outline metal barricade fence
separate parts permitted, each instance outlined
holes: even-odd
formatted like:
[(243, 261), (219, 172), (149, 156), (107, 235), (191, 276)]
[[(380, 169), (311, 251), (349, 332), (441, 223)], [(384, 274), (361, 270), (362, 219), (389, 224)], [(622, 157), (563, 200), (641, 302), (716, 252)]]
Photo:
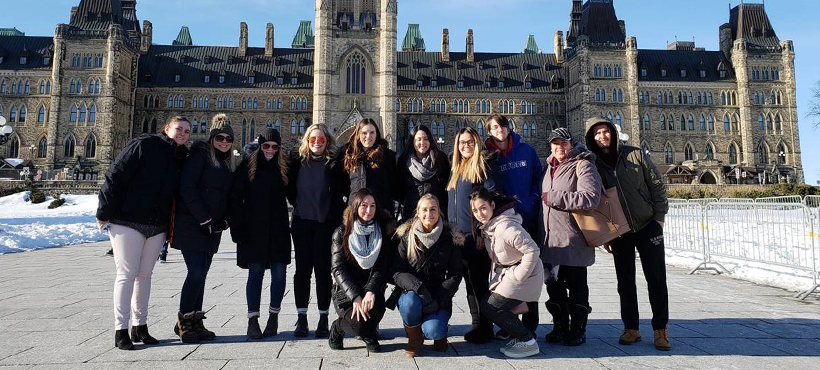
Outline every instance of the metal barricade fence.
[(804, 198), (804, 203), (807, 207), (815, 209), (820, 208), (820, 195), (809, 195)]
[(780, 266), (811, 273), (813, 281), (813, 288), (797, 295), (803, 299), (818, 288), (818, 264), (814, 238), (814, 216), (807, 206), (801, 203), (721, 203), (708, 204), (704, 209), (707, 258), (704, 262), (716, 263), (710, 259), (757, 262), (768, 265)]
[(755, 201), (754, 199), (750, 198), (720, 198), (719, 202), (724, 203), (754, 203)]
[(688, 202), (691, 203), (695, 203), (704, 206), (710, 203), (718, 202), (719, 200), (716, 198), (702, 198), (698, 199), (689, 199)]
[(798, 195), (794, 195), (792, 196), (784, 196), (766, 197), (754, 199), (756, 203), (803, 203), (803, 199)]
[(702, 262), (689, 273), (691, 274), (699, 270), (709, 269), (718, 271), (716, 269), (708, 267), (709, 261), (708, 253), (705, 242), (703, 208), (701, 205), (695, 202), (670, 202), (669, 209), (665, 219), (664, 228), (664, 244), (666, 248), (678, 252), (682, 252), (689, 257), (699, 258)]

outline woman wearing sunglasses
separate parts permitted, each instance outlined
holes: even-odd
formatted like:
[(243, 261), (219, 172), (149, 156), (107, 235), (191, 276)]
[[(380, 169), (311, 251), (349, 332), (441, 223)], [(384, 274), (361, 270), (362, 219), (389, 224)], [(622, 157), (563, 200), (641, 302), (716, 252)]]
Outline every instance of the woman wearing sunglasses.
[(208, 141), (197, 141), (191, 147), (191, 154), (183, 166), (180, 184), (180, 196), (177, 200), (171, 239), (171, 247), (180, 250), (187, 268), (187, 276), (182, 286), (177, 324), (174, 330), (183, 342), (190, 343), (215, 339), (215, 334), (204, 327), (203, 299), (206, 279), (214, 255), (218, 250), (222, 231), (228, 228), (228, 198), (232, 182), (233, 160), (231, 150), (234, 139), (233, 132), (225, 114), (219, 114), (213, 117)]
[[(294, 245), (296, 269), (294, 280), (294, 293), (298, 316), (294, 336), (305, 337), (309, 333), (307, 315), (310, 298), (311, 275), (315, 273), (315, 286), (319, 315), (319, 319), (315, 332), (316, 338), (326, 338), (328, 334), (328, 312), (331, 301), (331, 241), (334, 230), (341, 224), (343, 210), (345, 206), (342, 191), (338, 185), (344, 183), (345, 178), (336, 159), (337, 151), (334, 138), (325, 124), (312, 124), (306, 131), (297, 152), (290, 157), (288, 174), (289, 184), (287, 194), (293, 209), (291, 233)], [(268, 329), (273, 324), (269, 320)]]
[(265, 328), (265, 334), (271, 336), (277, 333), (277, 318), (285, 291), (286, 277), (286, 268), (290, 261), (291, 241), (289, 231), (288, 211), (285, 190), (288, 183), (287, 173), (288, 167), (285, 157), (281, 152), (281, 136), (275, 129), (267, 128), (260, 133), (257, 139), (259, 147), (240, 163), (235, 173), (230, 200), (231, 237), (237, 245), (237, 265), (248, 270), (248, 278), (246, 286), (246, 296), (248, 308), (248, 337), (252, 339), (261, 339), (263, 334), (258, 321), (260, 316), (261, 296), (265, 271), (269, 268), (271, 273), (269, 315), (274, 318), (267, 320), (271, 326)]

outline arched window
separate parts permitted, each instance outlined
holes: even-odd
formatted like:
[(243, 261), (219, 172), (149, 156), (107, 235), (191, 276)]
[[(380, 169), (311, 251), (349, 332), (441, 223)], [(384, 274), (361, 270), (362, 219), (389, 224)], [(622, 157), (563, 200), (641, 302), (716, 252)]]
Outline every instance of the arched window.
[(84, 123), (86, 122), (87, 114), (87, 107), (84, 103), (80, 108), (79, 121), (80, 123)]
[(276, 120), (274, 124), (274, 129), (278, 130), (276, 131), (281, 131), (281, 122), (278, 120)]
[(154, 118), (151, 123), (151, 133), (155, 133), (157, 132), (158, 124), (156, 118)]
[(714, 158), (714, 149), (711, 143), (707, 143), (706, 145), (705, 152), (705, 158), (703, 159), (709, 160), (713, 160)]
[(266, 128), (273, 128), (273, 121), (271, 120), (269, 120), (266, 125)]
[(43, 123), (45, 120), (45, 110), (44, 106), (41, 105), (38, 110), (37, 118), (37, 122), (39, 123)]
[(702, 131), (706, 131), (707, 127), (706, 126), (706, 121), (704, 116), (702, 115), (701, 114), (699, 121), (700, 130)]
[(366, 59), (357, 50), (347, 58), (346, 67), (346, 85), (345, 89), (347, 94), (366, 94)]
[(97, 145), (95, 136), (91, 133), (86, 140), (84, 145), (85, 149), (85, 157), (88, 158), (95, 158), (96, 156), (96, 147)]
[(89, 120), (88, 118), (89, 123), (95, 123), (96, 121), (96, 105), (92, 103), (92, 104), (89, 110)]
[(66, 138), (64, 142), (64, 157), (66, 158), (70, 158), (74, 157), (75, 153), (76, 140), (74, 138), (70, 133)]
[(666, 116), (662, 114), (661, 113), (660, 124), (660, 129), (662, 130), (666, 130), (667, 128)]
[(616, 126), (621, 126), (622, 121), (620, 113), (616, 113), (615, 118), (615, 122)]
[(247, 121), (243, 119), (242, 125), (241, 128), (241, 145), (244, 147), (247, 141), (248, 135), (247, 137), (248, 132)]
[(664, 151), (665, 161), (666, 164), (674, 164), (674, 150), (670, 142), (665, 145)]
[(733, 142), (729, 147), (728, 154), (729, 164), (737, 164), (738, 162), (738, 157), (737, 148), (736, 146)]
[(757, 152), (757, 159), (759, 164), (767, 165), (769, 163), (768, 160), (768, 151), (764, 143), (762, 142), (758, 145)]
[(684, 115), (681, 115), (680, 120), (680, 130), (682, 131), (686, 131), (686, 119)]
[(768, 114), (766, 117), (766, 128), (768, 132), (773, 132), (774, 129), (773, 124), (773, 120), (771, 114)]
[(739, 118), (737, 114), (736, 114), (732, 116), (732, 131), (735, 132), (739, 131), (739, 123), (738, 125)]
[(687, 143), (685, 146), (684, 152), (685, 160), (689, 161), (694, 160), (694, 150), (691, 144)]
[(479, 121), (476, 127), (479, 136), (484, 137), (485, 135), (484, 124), (483, 120), (479, 120)]
[(689, 131), (693, 131), (695, 130), (694, 121), (694, 116), (690, 114), (688, 118), (688, 129)]
[(9, 158), (18, 158), (19, 156), (20, 141), (18, 137), (16, 135), (11, 139), (9, 149)]
[(601, 101), (601, 97), (600, 90), (598, 89), (596, 89), (595, 94), (595, 101)]
[(300, 134), (304, 134), (306, 129), (306, 123), (304, 120), (300, 120), (299, 125), (299, 132)]
[(46, 137), (42, 137), (39, 141), (38, 143), (37, 150), (37, 158), (46, 158), (47, 152), (47, 142)]
[(199, 124), (197, 119), (194, 119), (192, 123), (191, 130), (192, 133), (198, 133), (199, 129)]
[(729, 132), (731, 131), (730, 124), (730, 120), (728, 115), (727, 113), (724, 117), (723, 121), (724, 123), (724, 131)]
[(527, 122), (524, 122), (523, 127), (522, 134), (523, 132), (523, 137), (529, 137), (529, 126)]
[[(204, 116), (200, 121), (200, 133), (206, 133), (208, 124), (207, 120)], [(227, 122), (230, 124), (230, 121)]]
[(649, 115), (647, 114), (644, 116), (643, 125), (644, 130), (648, 131), (651, 130), (651, 120)]
[(297, 123), (294, 119), (291, 124), (291, 130), (290, 130), (292, 135), (296, 135), (297, 133)]
[(782, 132), (782, 122), (780, 114), (777, 114), (775, 117), (775, 131), (777, 134), (781, 134)]
[[(307, 110), (307, 100), (306, 98), (302, 98), (301, 101), (301, 109), (303, 110)], [(364, 85), (364, 82), (362, 82), (362, 85)]]
[(255, 119), (252, 119), (250, 123), (249, 135), (248, 136), (248, 141), (253, 141), (256, 136), (256, 126)]
[(667, 127), (669, 131), (674, 131), (675, 129), (675, 120), (674, 115), (670, 114), (668, 117)]
[(715, 117), (710, 115), (708, 118), (708, 125), (707, 127), (709, 132), (711, 133), (715, 133)]

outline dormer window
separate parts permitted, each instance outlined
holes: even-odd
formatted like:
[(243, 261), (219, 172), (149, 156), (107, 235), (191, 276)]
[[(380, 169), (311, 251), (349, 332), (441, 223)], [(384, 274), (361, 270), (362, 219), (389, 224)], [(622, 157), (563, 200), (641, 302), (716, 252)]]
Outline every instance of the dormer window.
[(501, 89), (505, 88), (505, 81), (503, 80), (499, 80), (498, 83), (498, 88), (503, 88)]
[(661, 72), (661, 77), (667, 77), (667, 70), (665, 69), (661, 69), (660, 74)]
[(464, 88), (465, 84), (464, 86), (464, 81), (463, 79), (459, 79), (457, 82), (457, 87), (460, 88)]
[(431, 87), (437, 87), (437, 80), (436, 78), (432, 78), (430, 84)]
[(20, 59), (20, 65), (26, 65), (27, 63), (28, 57), (25, 56), (21, 56)]
[(417, 78), (417, 87), (423, 87), (424, 83), (424, 82), (423, 78), (419, 78), (418, 80)]
[(292, 76), (291, 79), (291, 85), (298, 85), (299, 82), (298, 77), (299, 76)]
[(525, 81), (524, 85), (525, 89), (531, 89), (532, 87), (532, 82), (530, 81)]
[(279, 85), (283, 85), (284, 81), (283, 77), (277, 77), (276, 80), (276, 84)]
[(204, 82), (205, 84), (209, 84), (211, 80), (211, 76), (209, 75), (205, 75), (204, 78)]
[(181, 80), (181, 75), (179, 74), (175, 74), (174, 77), (174, 81), (175, 83), (179, 83)]
[(249, 76), (248, 79), (248, 84), (254, 84), (255, 82), (255, 76)]
[(719, 70), (719, 75), (721, 79), (725, 79), (727, 75), (727, 72), (725, 70), (721, 70), (720, 72)]
[(681, 69), (680, 72), (680, 77), (682, 78), (686, 78), (687, 76), (687, 71), (683, 69)]
[(51, 57), (47, 56), (45, 57), (44, 57), (43, 61), (44, 65), (49, 65), (51, 62)]
[(219, 84), (224, 84), (225, 82), (225, 77), (224, 75), (220, 75), (219, 78)]
[(4, 61), (4, 57), (2, 56), (0, 56), (0, 63), (1, 65)]
[(641, 77), (647, 77), (648, 72), (646, 68), (641, 68), (640, 73)]
[(491, 82), (490, 80), (486, 80), (485, 83), (485, 88), (491, 88)]
[(705, 70), (701, 70), (700, 73), (700, 78), (706, 78), (706, 72)]

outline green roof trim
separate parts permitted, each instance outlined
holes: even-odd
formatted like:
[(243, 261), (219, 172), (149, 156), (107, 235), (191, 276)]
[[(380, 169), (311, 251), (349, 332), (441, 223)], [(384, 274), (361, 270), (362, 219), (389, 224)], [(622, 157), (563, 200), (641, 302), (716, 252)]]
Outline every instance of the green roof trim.
[(302, 20), (296, 34), (293, 39), (292, 48), (314, 48), (314, 35), (310, 20)]
[(172, 45), (191, 46), (193, 45), (192, 38), (188, 26), (182, 26), (180, 31), (176, 39), (172, 43)]
[(402, 51), (426, 51), (424, 39), (421, 35), (420, 31), (419, 24), (408, 24), (408, 28), (402, 44)]
[(535, 36), (531, 34), (530, 34), (527, 41), (526, 46), (524, 50), (524, 53), (531, 54), (537, 54), (541, 53), (541, 49), (538, 46), (535, 40)]
[(25, 33), (20, 31), (15, 28), (0, 28), (0, 36), (25, 36)]

